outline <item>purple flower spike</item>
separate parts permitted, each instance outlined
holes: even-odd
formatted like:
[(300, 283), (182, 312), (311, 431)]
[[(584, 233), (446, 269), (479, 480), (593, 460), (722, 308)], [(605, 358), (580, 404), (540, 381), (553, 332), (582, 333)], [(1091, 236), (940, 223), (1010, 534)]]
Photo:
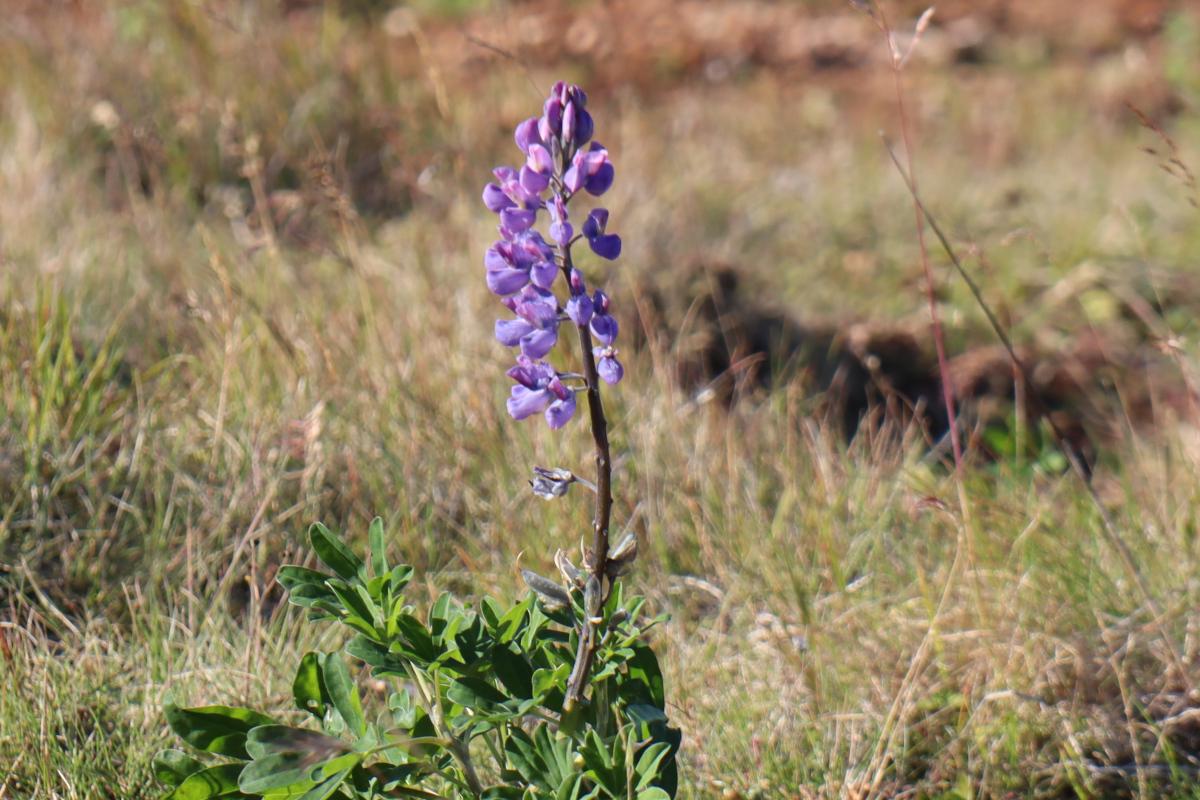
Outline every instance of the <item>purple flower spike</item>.
[[(485, 256), (486, 283), (514, 316), (495, 321), (494, 336), (502, 345), (520, 349), (516, 364), (506, 373), (514, 382), (507, 403), (508, 414), (519, 421), (541, 412), (552, 429), (562, 428), (575, 414), (579, 389), (564, 384), (562, 376), (545, 359), (557, 344), (559, 329), (565, 319), (589, 334), (595, 366), (594, 376), (611, 385), (623, 380), (624, 369), (614, 348), (619, 325), (610, 312), (608, 295), (598, 290), (589, 295), (582, 272), (571, 266), (571, 245), (585, 237), (592, 251), (606, 259), (617, 259), (623, 246), (620, 237), (607, 231), (609, 212), (602, 208), (592, 210), (578, 229), (570, 218), (568, 204), (581, 191), (599, 197), (611, 188), (616, 172), (606, 149), (593, 140), (594, 121), (587, 109), (588, 97), (579, 87), (559, 81), (552, 87), (539, 116), (523, 120), (514, 130), (514, 139), (524, 158), (518, 167), (501, 166), (492, 171), (496, 179), (484, 187), (482, 197), (485, 206), (499, 217), (501, 240), (494, 243)], [(553, 284), (562, 268), (568, 267), (568, 296), (560, 300), (553, 292)], [(538, 215), (545, 208), (550, 218), (548, 227), (538, 230)]]
[(593, 336), (604, 345), (611, 346), (614, 342), (618, 333), (618, 324), (615, 318), (608, 313), (609, 307), (609, 297), (602, 291), (598, 290), (594, 293), (593, 304), (594, 313), (590, 321), (590, 329)]
[(601, 208), (597, 208), (590, 212), (583, 226), (582, 234), (587, 239), (592, 250), (598, 255), (609, 260), (614, 260), (621, 254), (621, 241), (618, 235), (605, 233), (608, 219), (608, 210)]
[(620, 382), (624, 373), (623, 367), (616, 358), (617, 351), (611, 346), (593, 348), (593, 353), (597, 360), (597, 373), (607, 384), (614, 385)]

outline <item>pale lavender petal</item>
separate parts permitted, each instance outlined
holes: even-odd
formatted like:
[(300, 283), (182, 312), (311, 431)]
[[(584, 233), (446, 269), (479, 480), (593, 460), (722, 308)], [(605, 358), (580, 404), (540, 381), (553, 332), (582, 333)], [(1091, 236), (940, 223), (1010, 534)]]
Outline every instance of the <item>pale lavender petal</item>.
[(572, 164), (563, 177), (563, 185), (569, 192), (574, 193), (584, 186), (586, 180), (586, 176), (582, 168), (574, 164)]
[(588, 325), (593, 315), (593, 304), (591, 299), (585, 294), (578, 294), (571, 297), (568, 301), (566, 307), (566, 312), (568, 316), (577, 326), (582, 327)]
[(623, 368), (619, 361), (613, 356), (609, 355), (605, 355), (600, 358), (597, 364), (597, 371), (600, 377), (608, 384), (613, 385), (619, 383), (622, 378), (624, 373)]
[(520, 385), (511, 387), (511, 395), (507, 402), (508, 413), (516, 420), (521, 420), (546, 409), (555, 398), (547, 389), (530, 389)]
[(515, 132), (515, 138), (517, 145), (522, 151), (528, 155), (530, 146), (534, 144), (543, 144), (538, 132), (538, 118), (532, 117), (517, 125)]
[(502, 210), (516, 205), (499, 186), (493, 183), (488, 183), (485, 187), (482, 195), (485, 206), (494, 213), (498, 213)]
[(505, 228), (513, 232), (518, 233), (529, 229), (534, 223), (536, 219), (536, 211), (513, 208), (507, 208), (500, 212), (501, 225)]
[(550, 428), (553, 429), (558, 429), (564, 426), (572, 417), (575, 411), (576, 403), (574, 393), (571, 393), (566, 399), (556, 400), (549, 405), (545, 412), (545, 417)]
[(559, 245), (565, 247), (570, 241), (574, 235), (574, 230), (572, 224), (568, 222), (563, 223), (555, 222), (550, 225), (549, 230), (551, 238)]
[(573, 102), (569, 101), (565, 104), (563, 113), (562, 126), (562, 135), (564, 142), (569, 142), (573, 140), (576, 132), (576, 110)]
[(531, 169), (527, 165), (521, 168), (520, 179), (520, 183), (523, 189), (534, 195), (539, 195), (549, 186), (550, 178), (549, 174), (537, 172)]
[(529, 275), (534, 285), (546, 290), (551, 289), (558, 273), (558, 268), (552, 261), (541, 261), (534, 264), (531, 269)]
[(553, 161), (550, 153), (545, 146), (538, 144), (533, 144), (530, 147), (526, 165), (529, 169), (539, 173), (548, 174), (553, 170)]
[(557, 330), (556, 326), (542, 330), (533, 330), (520, 340), (521, 353), (528, 357), (538, 359), (542, 358), (552, 350), (557, 341)]
[(489, 290), (498, 295), (510, 295), (523, 289), (529, 283), (529, 274), (523, 271), (510, 268), (499, 270), (487, 270), (486, 275), (486, 280)]
[(616, 339), (618, 332), (618, 325), (616, 319), (610, 315), (597, 313), (593, 315), (590, 324), (590, 329), (593, 335), (599, 341), (606, 345), (611, 345)]
[(497, 320), (495, 324), (495, 338), (502, 344), (509, 347), (514, 347), (520, 344), (522, 338), (535, 330), (530, 323), (522, 319), (513, 320)]

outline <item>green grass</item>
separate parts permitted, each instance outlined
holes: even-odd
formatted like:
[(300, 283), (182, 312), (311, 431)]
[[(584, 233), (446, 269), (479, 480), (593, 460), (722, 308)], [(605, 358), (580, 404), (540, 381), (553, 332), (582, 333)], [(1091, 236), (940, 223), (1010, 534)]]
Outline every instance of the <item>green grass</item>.
[[(285, 607), (271, 577), (280, 563), (306, 558), (301, 532), (314, 519), (361, 537), (375, 513), (386, 518), (394, 550), (417, 567), (429, 595), (520, 592), (517, 564), (547, 571), (554, 548), (574, 545), (584, 512), (578, 501), (535, 503), (524, 487), (530, 465), (586, 464), (586, 436), (511, 423), (503, 412), (505, 353), (490, 340), (493, 309), (478, 268), (492, 226), (476, 197), (491, 165), (510, 156), (510, 128), (538, 102), (521, 68), (504, 61), (432, 70), (412, 37), (327, 11), (284, 21), (262, 4), (125, 4), (79, 13), (29, 12), (30, 29), (0, 48), (0, 186), (0, 643), (0, 798), (157, 797), (148, 759), (168, 741), (162, 702), (240, 701), (282, 708), (296, 654), (334, 641)], [(1200, 655), (1197, 452), (1191, 427), (1164, 422), (1157, 436), (1127, 435), (1107, 448), (1096, 481), (1163, 614), (1154, 618), (1075, 480), (1011, 462), (978, 465), (965, 477), (966, 520), (950, 473), (929, 463), (917, 442), (864, 433), (848, 447), (820, 425), (803, 385), (779, 387), (726, 410), (695, 404), (669, 381), (668, 351), (626, 351), (627, 380), (612, 394), (618, 522), (639, 530), (647, 555), (631, 579), (673, 618), (659, 633), (673, 715), (683, 727), (685, 797), (857, 797), (876, 781), (876, 796), (981, 797), (1198, 797), (1193, 695)], [(874, 134), (895, 127), (883, 74), (846, 89), (758, 70), (732, 81), (595, 92), (598, 134), (616, 158), (619, 179), (608, 203), (627, 249), (611, 285), (623, 305), (638, 275), (667, 287), (694, 264), (734, 263), (765, 297), (805, 319), (853, 318), (918, 325), (926, 319), (908, 201)], [(1063, 343), (1092, 325), (1122, 327), (1106, 297), (1176, 286), (1158, 323), (1185, 338), (1180, 364), (1193, 370), (1196, 296), (1186, 290), (1200, 239), (1194, 210), (1139, 146), (1158, 143), (1069, 64), (1019, 68), (1000, 63), (976, 70), (913, 72), (923, 193), (955, 238), (987, 252), (981, 279), (1023, 343)], [(936, 258), (951, 350), (990, 341), (982, 316)], [(1183, 144), (1195, 141), (1196, 118), (1181, 116), (1171, 132)], [(1073, 279), (1093, 292), (1087, 303), (1054, 292)], [(278, 211), (267, 226), (255, 208), (264, 195)], [(535, 67), (539, 89), (557, 73)]]

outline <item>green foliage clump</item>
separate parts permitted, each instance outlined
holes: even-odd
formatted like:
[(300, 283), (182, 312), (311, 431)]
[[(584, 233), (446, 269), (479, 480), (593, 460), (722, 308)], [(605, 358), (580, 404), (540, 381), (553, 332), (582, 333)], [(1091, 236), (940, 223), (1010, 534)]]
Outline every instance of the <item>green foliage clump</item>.
[[(386, 560), (382, 520), (376, 519), (370, 527), (370, 558), (365, 562), (324, 526), (314, 524), (309, 535), (314, 552), (331, 573), (291, 565), (280, 569), (278, 581), (288, 590), (290, 603), (307, 609), (310, 620), (336, 620), (355, 633), (340, 652), (308, 652), (302, 657), (293, 684), (294, 706), (306, 716), (303, 724), (291, 724), (251, 709), (217, 705), (189, 708), (167, 705), (167, 721), (192, 752), (165, 750), (155, 760), (155, 774), (170, 787), (169, 800), (241, 797), (305, 800), (394, 797), (582, 800), (586, 798), (668, 800), (677, 788), (675, 757), (681, 734), (667, 724), (662, 674), (645, 634), (658, 620), (643, 616), (644, 599), (625, 595), (616, 583), (602, 611), (604, 632), (595, 655), (588, 700), (564, 711), (564, 698), (585, 616), (583, 591), (534, 580), (535, 590), (510, 608), (486, 597), (471, 609), (444, 592), (421, 620), (404, 596), (414, 569)], [(375, 681), (366, 697), (342, 653), (369, 667)]]

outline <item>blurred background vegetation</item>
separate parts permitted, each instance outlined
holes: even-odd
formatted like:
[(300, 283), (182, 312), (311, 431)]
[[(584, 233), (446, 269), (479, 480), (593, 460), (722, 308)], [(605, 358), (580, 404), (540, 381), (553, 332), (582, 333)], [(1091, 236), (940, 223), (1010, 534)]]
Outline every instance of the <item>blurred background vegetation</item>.
[[(929, 398), (931, 338), (911, 201), (878, 136), (901, 139), (887, 42), (866, 13), (834, 0), (417, 0), (13, 1), (0, 18), (0, 623), (0, 798), (157, 797), (148, 759), (165, 740), (164, 699), (283, 705), (295, 653), (330, 642), (282, 606), (274, 570), (305, 555), (301, 532), (314, 519), (361, 537), (371, 516), (385, 516), (397, 551), (434, 585), (467, 595), (520, 592), (515, 562), (547, 571), (553, 549), (576, 541), (580, 507), (527, 500), (529, 466), (585, 464), (586, 438), (511, 423), (503, 412), (505, 352), (490, 339), (494, 305), (482, 283), (481, 256), (495, 234), (477, 197), (491, 167), (513, 159), (512, 130), (559, 77), (582, 83), (619, 177), (607, 200), (626, 252), (606, 280), (624, 317), (628, 378), (614, 394), (619, 524), (638, 531), (650, 556), (630, 579), (673, 617), (659, 639), (683, 733), (685, 797), (1200, 797), (1200, 598), (1194, 386), (1200, 198), (1191, 171), (1200, 129), (1200, 14), (1192, 4), (1150, 0), (944, 2), (902, 73), (921, 191), (1030, 361), (1058, 416), (1087, 443), (1097, 488), (1152, 590), (1145, 597), (1100, 529), (1097, 508), (1030, 418), (983, 316), (939, 252), (931, 263), (971, 444), (964, 497), (923, 419), (872, 411), (886, 384)], [(924, 5), (899, 0), (882, 5), (904, 48)]]

